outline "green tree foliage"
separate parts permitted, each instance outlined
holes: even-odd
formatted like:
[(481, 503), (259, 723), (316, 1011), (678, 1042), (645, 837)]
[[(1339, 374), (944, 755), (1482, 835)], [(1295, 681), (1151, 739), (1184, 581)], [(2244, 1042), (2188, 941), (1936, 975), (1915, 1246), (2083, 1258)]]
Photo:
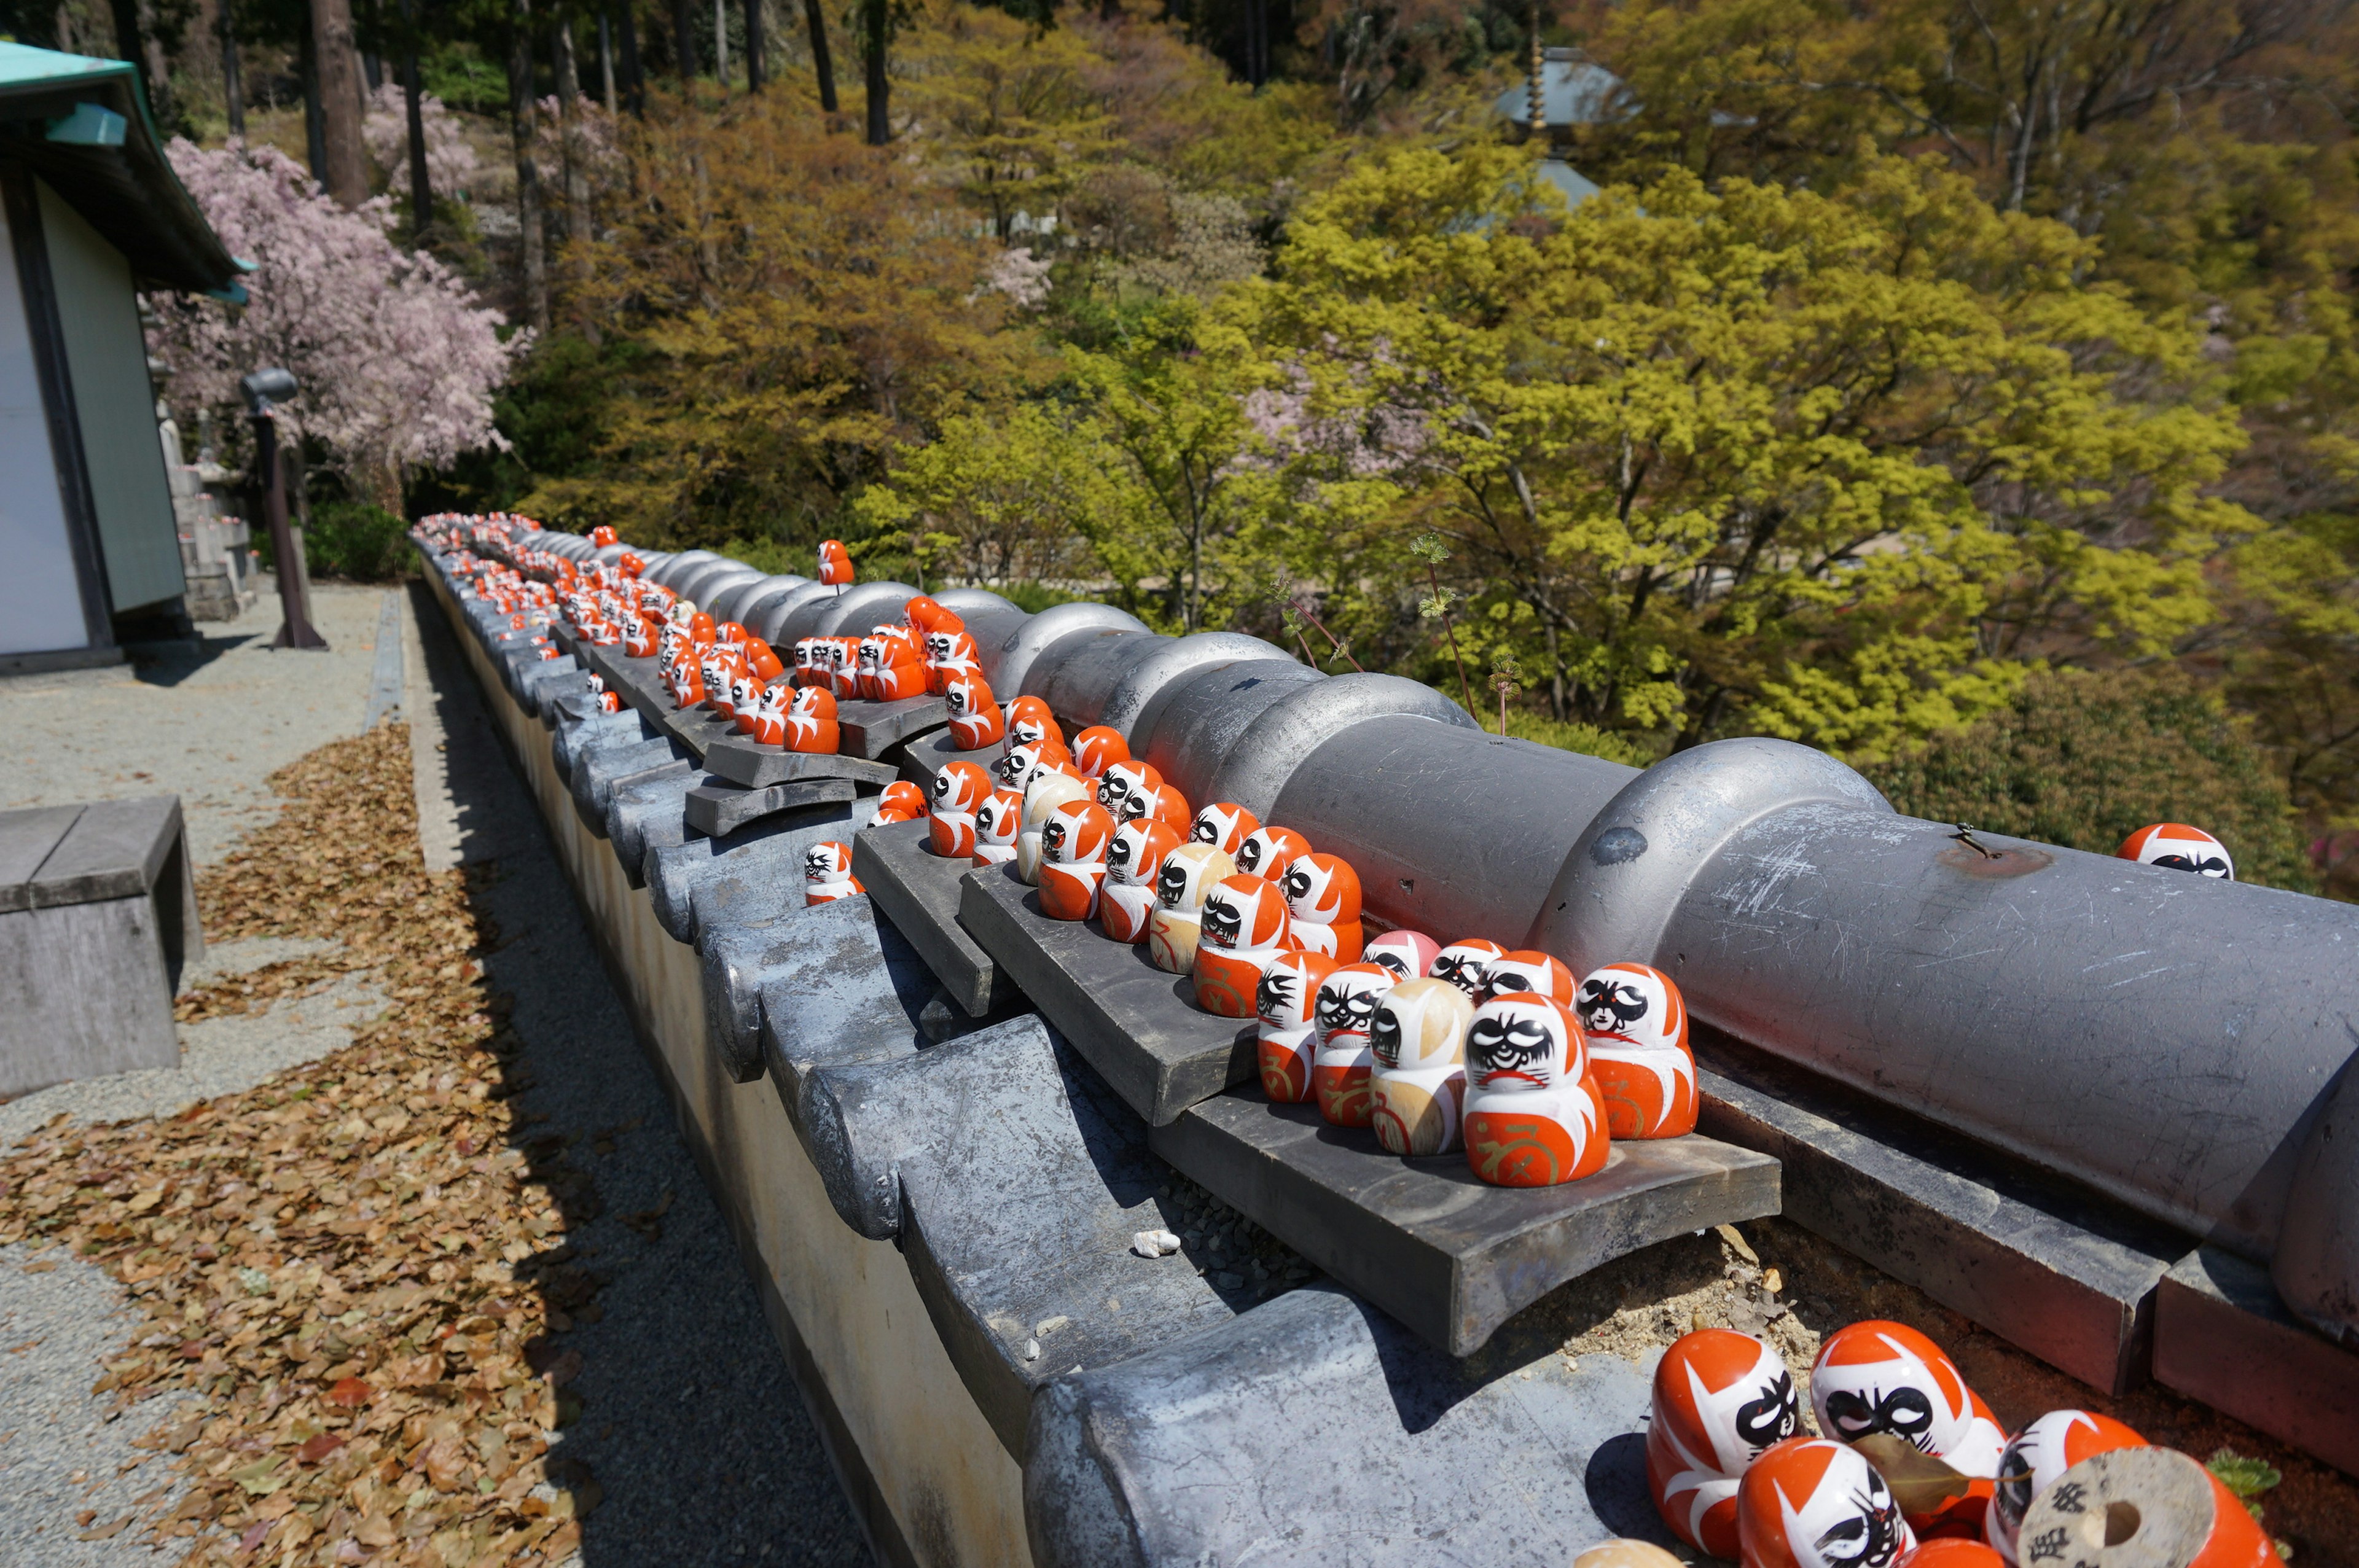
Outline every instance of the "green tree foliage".
[(1973, 724), (1863, 770), (1902, 813), (2110, 855), (2136, 829), (2158, 821), (2189, 822), (2220, 838), (2234, 858), (2240, 880), (2310, 892), (2317, 887), (2285, 789), (2220, 701), (2180, 671), (2162, 670), (2034, 673), (2007, 705)]

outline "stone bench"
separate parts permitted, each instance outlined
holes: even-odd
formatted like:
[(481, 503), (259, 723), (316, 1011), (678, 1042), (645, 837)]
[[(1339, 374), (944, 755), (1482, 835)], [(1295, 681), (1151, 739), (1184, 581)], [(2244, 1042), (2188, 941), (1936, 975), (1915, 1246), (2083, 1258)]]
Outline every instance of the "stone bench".
[(0, 997), (7, 1003), (0, 1029), (0, 1097), (12, 1098), (57, 1083), (133, 1070), (177, 1066), (179, 1057), (171, 1004), (184, 966), (203, 955), (179, 799), (168, 795), (0, 812)]

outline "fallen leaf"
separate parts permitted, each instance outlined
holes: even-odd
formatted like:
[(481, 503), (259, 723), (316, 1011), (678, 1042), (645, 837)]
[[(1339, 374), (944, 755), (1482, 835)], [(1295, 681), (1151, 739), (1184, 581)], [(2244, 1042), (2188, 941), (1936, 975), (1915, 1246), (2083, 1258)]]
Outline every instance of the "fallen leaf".
[(42, 1274), (53, 1271), (60, 1266), (55, 1259), (48, 1259), (27, 1265), (22, 1271), (27, 1274)]
[(374, 1386), (360, 1378), (347, 1377), (335, 1383), (328, 1391), (325, 1397), (329, 1402), (346, 1409), (356, 1409), (366, 1404), (375, 1397), (376, 1390)]
[(1933, 1514), (1950, 1501), (1969, 1492), (1971, 1480), (1941, 1460), (1926, 1454), (1903, 1438), (1888, 1433), (1875, 1433), (1854, 1442), (1852, 1445), (1866, 1457), (1886, 1482), (1904, 1515)]
[[(94, 1530), (87, 1530), (78, 1536), (79, 1540), (88, 1541), (109, 1540), (122, 1531), (132, 1523), (135, 1515), (127, 1513), (111, 1523)], [(86, 1523), (93, 1515), (85, 1514), (78, 1522)]]
[(317, 1465), (344, 1444), (344, 1439), (341, 1434), (323, 1433), (306, 1441), (297, 1449), (297, 1456), (303, 1464)]

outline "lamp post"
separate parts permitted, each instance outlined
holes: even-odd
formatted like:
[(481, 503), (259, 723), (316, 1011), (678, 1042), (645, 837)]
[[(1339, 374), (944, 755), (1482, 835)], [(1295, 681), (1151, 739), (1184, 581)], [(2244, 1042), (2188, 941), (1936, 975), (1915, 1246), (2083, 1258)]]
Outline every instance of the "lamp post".
[(263, 509), (272, 547), (284, 620), (271, 646), (326, 651), (329, 645), (309, 622), (307, 594), (298, 548), (288, 520), (273, 406), (294, 396), (299, 389), (291, 373), (280, 368), (266, 368), (245, 376), (239, 384), (248, 404), (262, 484)]

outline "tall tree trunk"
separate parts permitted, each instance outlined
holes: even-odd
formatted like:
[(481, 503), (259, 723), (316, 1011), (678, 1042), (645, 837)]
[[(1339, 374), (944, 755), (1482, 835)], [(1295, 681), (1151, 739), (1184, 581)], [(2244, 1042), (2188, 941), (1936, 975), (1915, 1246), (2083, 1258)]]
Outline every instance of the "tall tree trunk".
[(729, 83), (728, 41), (726, 36), (726, 0), (713, 0), (713, 11), (715, 27), (715, 77), (725, 93)]
[(758, 92), (763, 84), (765, 68), (762, 0), (745, 0), (744, 12), (745, 38), (744, 49), (749, 92)]
[(865, 140), (872, 146), (886, 146), (890, 138), (886, 49), (888, 35), (888, 0), (863, 0), (865, 43)]
[(527, 319), (536, 331), (548, 331), (550, 315), (538, 170), (535, 148), (535, 64), (531, 42), (531, 0), (510, 0), (510, 34), (507, 66), (510, 90), (511, 129), (516, 168), (518, 216)]
[(607, 15), (602, 11), (598, 17), (598, 56), (602, 81), (603, 104), (611, 122), (619, 117), (617, 88), (612, 31)]
[(332, 197), (349, 210), (368, 200), (367, 179), (361, 125), (357, 60), (349, 0), (311, 0), (311, 28), (321, 108), (321, 115), (325, 165), (323, 182)]
[(693, 35), (690, 0), (671, 0), (676, 49), (676, 64), (683, 89), (690, 88), (699, 71), (699, 58)]
[(582, 99), (570, 18), (560, 17), (555, 31), (555, 54), (567, 215), (568, 237), (580, 250), (578, 265), (585, 276), (589, 262), (587, 248), (592, 238), (590, 188), (580, 129)]
[(805, 16), (811, 47), (814, 68), (822, 110), (831, 114), (838, 113), (840, 108), (821, 0), (804, 0)]
[(307, 157), (310, 169), (315, 180), (325, 186), (327, 163), (321, 87), (313, 32), (307, 26), (299, 32), (299, 69), (304, 98)]
[(244, 94), (237, 40), (229, 0), (223, 0), (218, 18), (228, 129), (231, 136), (243, 139), (245, 134)]
[(623, 87), (628, 107), (635, 115), (644, 116), (645, 108), (645, 79), (638, 49), (634, 5), (625, 0), (618, 15)]
[(421, 79), (414, 24), (415, 0), (399, 0), (404, 30), (402, 74), (408, 135), (408, 157), (412, 212), (412, 243), (420, 243), (433, 222), (433, 200), (423, 124)]
[(111, 0), (110, 17), (114, 35), (114, 59), (137, 63), (142, 59), (141, 37), (136, 0)]

